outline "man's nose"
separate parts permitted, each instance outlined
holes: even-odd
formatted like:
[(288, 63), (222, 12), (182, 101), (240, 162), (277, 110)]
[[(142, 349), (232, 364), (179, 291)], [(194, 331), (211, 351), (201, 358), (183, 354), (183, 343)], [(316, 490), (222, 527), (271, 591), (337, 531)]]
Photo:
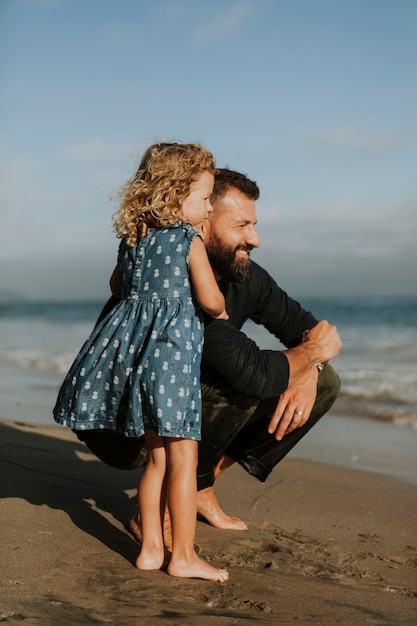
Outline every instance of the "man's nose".
[(258, 248), (260, 245), (260, 238), (258, 233), (255, 227), (253, 225), (248, 231), (246, 238), (246, 243), (254, 247), (254, 248)]

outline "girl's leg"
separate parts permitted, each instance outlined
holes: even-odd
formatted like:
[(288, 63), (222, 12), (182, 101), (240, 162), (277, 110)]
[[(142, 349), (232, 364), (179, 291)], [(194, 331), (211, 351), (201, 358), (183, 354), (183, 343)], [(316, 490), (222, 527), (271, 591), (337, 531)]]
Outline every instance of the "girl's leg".
[(163, 515), (165, 504), (165, 489), (166, 455), (164, 439), (151, 430), (145, 434), (145, 439), (148, 450), (148, 460), (141, 478), (138, 493), (138, 503), (140, 512), (142, 545), (139, 555), (136, 561), (136, 567), (140, 569), (161, 569), (166, 563), (162, 525)]
[(172, 528), (172, 555), (167, 570), (170, 575), (181, 577), (200, 578), (222, 582), (226, 581), (229, 576), (226, 570), (216, 568), (201, 560), (196, 553), (194, 547), (196, 524), (197, 500), (197, 491), (196, 476), (198, 447), (196, 441), (184, 439), (165, 438), (168, 476), (167, 485), (167, 498)]

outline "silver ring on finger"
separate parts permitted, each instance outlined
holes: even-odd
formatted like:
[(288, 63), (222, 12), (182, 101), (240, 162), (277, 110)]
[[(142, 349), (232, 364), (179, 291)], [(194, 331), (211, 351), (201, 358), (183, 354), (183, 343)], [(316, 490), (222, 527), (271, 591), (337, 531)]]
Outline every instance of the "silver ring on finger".
[(303, 411), (299, 410), (296, 410), (295, 413), (296, 415), (303, 416)]

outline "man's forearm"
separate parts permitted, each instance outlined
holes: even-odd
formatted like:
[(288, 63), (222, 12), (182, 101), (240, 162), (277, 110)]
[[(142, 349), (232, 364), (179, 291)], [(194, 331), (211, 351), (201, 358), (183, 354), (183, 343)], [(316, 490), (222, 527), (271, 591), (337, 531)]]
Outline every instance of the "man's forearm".
[(318, 376), (321, 366), (339, 353), (342, 346), (342, 342), (335, 326), (330, 325), (327, 321), (323, 320), (307, 333), (302, 343), (295, 347), (288, 350), (284, 353), (288, 359), (290, 372), (288, 386), (298, 383), (301, 379), (313, 374)]
[(289, 372), (288, 388), (309, 376), (313, 376), (318, 377), (319, 371), (316, 366), (317, 363), (322, 364), (323, 361), (315, 360), (310, 350), (305, 348), (302, 344), (295, 348), (285, 351), (284, 353), (288, 360), (289, 364)]

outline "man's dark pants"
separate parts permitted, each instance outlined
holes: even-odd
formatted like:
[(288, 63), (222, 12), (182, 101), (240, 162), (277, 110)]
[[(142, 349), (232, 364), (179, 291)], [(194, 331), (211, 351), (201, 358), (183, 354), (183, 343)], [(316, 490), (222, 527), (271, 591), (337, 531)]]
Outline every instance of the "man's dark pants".
[(202, 377), (201, 384), (203, 400), (202, 437), (199, 447), (198, 490), (211, 486), (214, 482), (213, 470), (224, 453), (235, 460), (250, 474), (264, 482), (273, 469), (332, 406), (336, 399), (340, 389), (340, 379), (332, 367), (328, 364), (319, 377), (317, 396), (311, 415), (304, 425), (285, 436), (281, 441), (277, 441), (267, 430), (269, 419), (278, 402), (278, 397), (262, 401), (237, 395), (232, 389), (217, 386), (207, 377)]
[[(250, 474), (264, 482), (277, 463), (290, 451), (332, 406), (340, 390), (340, 379), (330, 364), (326, 366), (319, 378), (317, 398), (310, 416), (304, 425), (285, 436), (281, 441), (277, 441), (267, 430), (270, 416), (277, 404), (278, 398), (263, 400), (242, 397), (229, 388), (219, 386), (215, 380), (207, 376), (202, 376), (201, 383), (203, 402), (202, 439), (199, 444), (198, 489), (201, 490), (214, 484), (213, 470), (224, 453), (236, 461)], [(85, 442), (89, 449), (100, 459), (107, 464), (122, 469), (137, 469), (145, 464), (147, 455), (143, 438), (129, 438), (109, 430), (76, 431), (78, 439)]]

